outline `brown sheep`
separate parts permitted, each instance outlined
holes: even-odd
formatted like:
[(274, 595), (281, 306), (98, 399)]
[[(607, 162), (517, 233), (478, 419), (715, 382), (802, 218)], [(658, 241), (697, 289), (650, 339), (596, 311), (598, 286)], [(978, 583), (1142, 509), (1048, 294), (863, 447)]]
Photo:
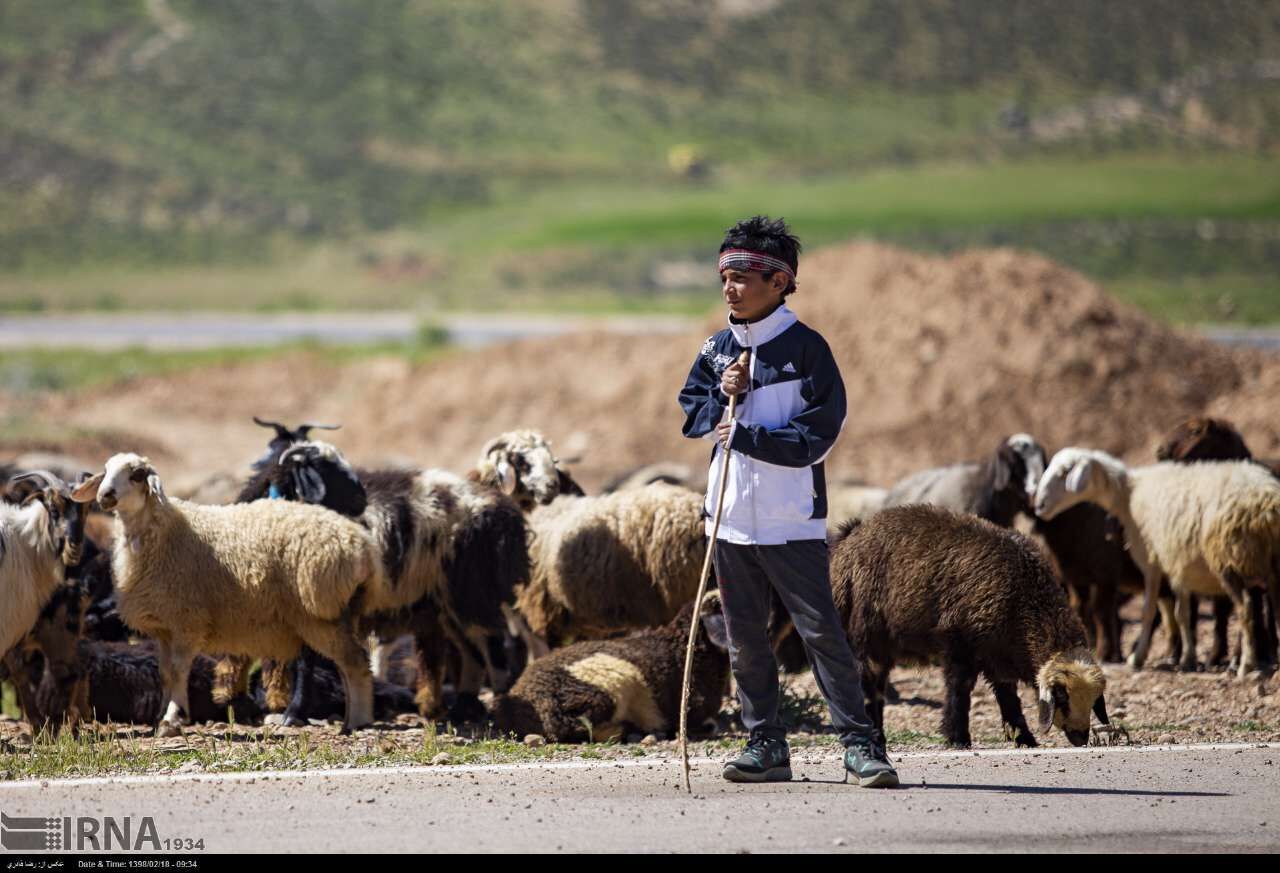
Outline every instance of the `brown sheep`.
[(1091, 711), (1106, 725), (1105, 678), (1088, 648), (1085, 633), (1048, 561), (1031, 540), (1020, 534), (974, 517), (931, 506), (915, 505), (885, 509), (864, 522), (843, 525), (831, 554), (833, 597), (855, 650), (865, 658), (863, 681), (870, 715), (884, 740), (884, 693), (892, 666), (901, 661), (941, 657), (947, 689), (941, 731), (950, 746), (970, 746), (969, 719), (970, 696), (979, 673), (984, 675), (995, 693), (1008, 736), (1021, 746), (1037, 745), (1022, 713), (1016, 683), (1035, 683), (1038, 689), (1041, 731), (1057, 725), (1074, 746), (1088, 741)]
[[(494, 700), (494, 719), (499, 731), (518, 735), (539, 734), (554, 742), (600, 741), (626, 735), (630, 731), (659, 734), (668, 733), (679, 720), (685, 654), (694, 605), (690, 602), (666, 625), (612, 640), (580, 642), (561, 648), (530, 664), (508, 694)], [(728, 688), (729, 664), (723, 618), (720, 613), (718, 592), (708, 592), (700, 612), (703, 631), (696, 640), (690, 697), (689, 724), (699, 726), (718, 713)]]

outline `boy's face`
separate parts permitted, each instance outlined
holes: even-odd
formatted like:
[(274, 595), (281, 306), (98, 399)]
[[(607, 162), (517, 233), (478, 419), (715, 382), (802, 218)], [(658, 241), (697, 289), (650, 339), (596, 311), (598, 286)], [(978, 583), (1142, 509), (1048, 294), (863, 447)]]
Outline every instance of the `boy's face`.
[(774, 272), (769, 280), (765, 280), (763, 272), (740, 270), (729, 268), (721, 273), (723, 297), (733, 317), (742, 321), (749, 321), (767, 314), (780, 303), (788, 281), (787, 276), (781, 272)]

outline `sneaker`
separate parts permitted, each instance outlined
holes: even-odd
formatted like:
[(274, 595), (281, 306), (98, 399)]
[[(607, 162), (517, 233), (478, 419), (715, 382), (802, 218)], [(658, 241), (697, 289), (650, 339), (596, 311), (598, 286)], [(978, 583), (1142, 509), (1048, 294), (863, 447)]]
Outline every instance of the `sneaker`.
[(785, 739), (770, 738), (759, 734), (752, 736), (742, 754), (735, 760), (725, 765), (722, 776), (727, 780), (734, 782), (762, 782), (789, 781), (793, 778), (789, 760), (789, 748)]
[(847, 772), (855, 777), (861, 787), (891, 787), (899, 785), (899, 778), (884, 749), (878, 742), (870, 738), (856, 740), (845, 748), (844, 765)]

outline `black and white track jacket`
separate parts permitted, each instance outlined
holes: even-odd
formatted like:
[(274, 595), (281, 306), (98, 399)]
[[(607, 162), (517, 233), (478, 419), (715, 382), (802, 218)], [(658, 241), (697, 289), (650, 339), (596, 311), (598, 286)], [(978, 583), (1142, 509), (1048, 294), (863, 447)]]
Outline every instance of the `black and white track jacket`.
[[(687, 437), (715, 439), (715, 428), (727, 413), (729, 398), (720, 391), (721, 374), (747, 348), (752, 348), (751, 387), (740, 399), (732, 434), (725, 504), (718, 538), (732, 543), (770, 545), (797, 540), (825, 539), (827, 506), (823, 463), (843, 427), (846, 415), (846, 397), (842, 380), (830, 348), (821, 335), (800, 322), (792, 311), (784, 305), (752, 325), (730, 321), (728, 328), (707, 339), (678, 399), (686, 415), (683, 431)], [(719, 485), (721, 446), (712, 451), (705, 509), (709, 536)]]

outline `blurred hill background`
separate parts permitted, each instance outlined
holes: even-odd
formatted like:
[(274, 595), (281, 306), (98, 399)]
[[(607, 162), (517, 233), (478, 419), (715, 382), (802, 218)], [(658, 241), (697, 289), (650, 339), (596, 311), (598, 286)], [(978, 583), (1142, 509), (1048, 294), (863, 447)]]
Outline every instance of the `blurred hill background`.
[(0, 4), (0, 311), (157, 308), (282, 309), (374, 308), (701, 312), (716, 302), (712, 255), (723, 227), (753, 211), (785, 215), (810, 247), (865, 235), (935, 252), (998, 244), (1035, 249), (1103, 281), (1110, 291), (1172, 321), (1280, 322), (1280, 3), (1209, 0), (775, 0), (585, 0), (429, 2), (425, 0), (8, 0)]

